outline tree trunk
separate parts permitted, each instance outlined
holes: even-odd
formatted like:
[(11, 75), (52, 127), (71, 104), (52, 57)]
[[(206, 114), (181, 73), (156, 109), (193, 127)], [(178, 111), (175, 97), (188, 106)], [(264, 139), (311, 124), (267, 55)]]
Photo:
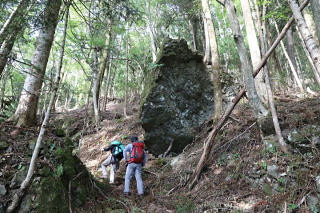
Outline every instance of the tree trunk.
[(5, 94), (6, 85), (7, 77), (10, 73), (8, 72), (8, 68), (7, 71), (3, 73), (3, 77), (4, 78), (0, 79), (0, 83), (2, 79), (2, 82), (0, 96), (0, 111), (4, 108), (5, 108), (4, 102)]
[(114, 87), (115, 78), (117, 70), (117, 66), (114, 66), (114, 71), (112, 76), (111, 83), (109, 91), (109, 96), (112, 96), (112, 98), (114, 98), (113, 95)]
[(233, 34), (238, 50), (241, 64), (241, 68), (243, 72), (244, 80), (247, 93), (249, 101), (253, 108), (255, 112), (256, 117), (259, 118), (259, 117), (267, 115), (268, 112), (262, 104), (257, 93), (252, 75), (253, 70), (245, 45), (243, 36), (240, 27), (238, 19), (236, 15), (236, 11), (232, 0), (225, 0), (225, 5), (231, 28), (233, 32)]
[(210, 12), (210, 8), (208, 0), (202, 0), (202, 7), (204, 15), (204, 25), (205, 23), (207, 31), (209, 32), (205, 34), (210, 38), (205, 39), (209, 41), (211, 53), (212, 69), (212, 74), (211, 72), (214, 88), (214, 119), (218, 119), (223, 113), (222, 94), (220, 76), (221, 71), (221, 67), (219, 58), (218, 45), (216, 40), (216, 36), (213, 24), (212, 17)]
[(205, 46), (204, 51), (205, 49), (204, 53), (205, 53), (203, 61), (207, 64), (211, 64), (212, 63), (211, 61), (212, 57), (211, 56), (209, 36), (208, 31), (207, 24), (207, 20), (204, 15), (203, 13), (203, 20), (204, 36), (204, 42)]
[[(252, 17), (250, 6), (248, 0), (240, 0), (244, 18), (247, 35), (249, 49), (250, 51), (251, 58), (253, 69), (256, 69), (258, 65), (261, 60), (261, 54), (255, 29), (254, 23)], [(266, 85), (264, 82), (264, 76), (263, 72), (260, 72), (255, 79), (255, 85), (257, 92), (258, 95), (260, 99), (263, 103), (267, 103), (268, 99), (266, 91)]]
[(99, 125), (99, 103), (98, 90), (99, 84), (100, 78), (99, 80), (98, 65), (98, 52), (97, 48), (95, 48), (93, 54), (94, 60), (91, 68), (93, 73), (93, 92), (92, 90), (93, 98), (92, 96), (93, 102), (93, 108), (95, 121), (96, 125)]
[(128, 96), (128, 83), (129, 67), (129, 36), (129, 21), (127, 16), (126, 35), (126, 75), (125, 86), (124, 109), (124, 115), (125, 117), (129, 116), (127, 114)]
[[(264, 67), (266, 83), (266, 87), (267, 91), (269, 104), (272, 116), (274, 127), (277, 137), (280, 147), (283, 152), (288, 153), (288, 150), (287, 145), (284, 140), (282, 134), (280, 126), (274, 101), (273, 93), (271, 85), (271, 82), (269, 77), (270, 75), (268, 67), (268, 62)], [(260, 23), (262, 28), (261, 29), (262, 36), (261, 41), (261, 50), (264, 55), (266, 54), (266, 49), (267, 45), (266, 38), (266, 23), (265, 19), (261, 25), (260, 19), (259, 21)], [(266, 13), (266, 6), (267, 5), (263, 4), (263, 17), (265, 17)], [(290, 27), (288, 31), (291, 29)]]
[[(107, 65), (109, 58), (110, 50), (110, 46), (112, 35), (112, 25), (111, 20), (108, 20), (106, 24), (108, 29), (107, 28), (106, 36), (105, 47), (102, 56), (101, 64), (99, 69), (98, 82), (97, 88), (94, 88), (98, 91), (96, 91), (97, 97), (95, 98), (99, 99), (96, 101), (99, 102), (100, 93), (102, 81)], [(98, 115), (99, 117), (99, 113), (100, 109), (98, 109)]]
[(316, 31), (319, 43), (320, 41), (320, 1), (318, 0), (311, 0), (311, 7), (313, 15), (313, 18), (315, 23)]
[[(293, 31), (291, 26), (287, 32), (287, 49), (288, 55), (291, 61), (294, 68), (297, 72), (298, 73), (299, 73), (297, 67), (298, 69), (295, 56), (294, 40), (293, 35)], [(291, 75), (290, 74), (291, 79), (292, 81), (294, 77), (295, 76)]]
[(303, 47), (303, 48), (308, 59), (310, 64), (315, 77), (317, 83), (320, 89), (320, 75), (319, 75), (315, 66), (309, 52), (308, 51), (305, 44), (300, 32), (299, 31), (298, 27), (296, 27), (297, 32), (302, 43)]
[(13, 212), (18, 205), (22, 197), (24, 192), (29, 185), (35, 169), (35, 165), (40, 149), (42, 141), (50, 115), (52, 105), (54, 104), (55, 97), (57, 92), (60, 79), (60, 75), (62, 64), (64, 53), (65, 42), (66, 36), (66, 32), (68, 20), (69, 10), (69, 3), (67, 3), (66, 8), (65, 20), (64, 25), (63, 38), (61, 46), (61, 52), (58, 69), (56, 76), (55, 83), (48, 107), (47, 108), (46, 114), (41, 126), (40, 132), (38, 136), (37, 140), (32, 156), (30, 163), (30, 164), (26, 178), (25, 178), (17, 192), (14, 196), (12, 200), (12, 202), (8, 208), (7, 211), (9, 213)]
[[(293, 63), (292, 62), (286, 49), (285, 48), (283, 41), (281, 41), (280, 44), (285, 56), (287, 59), (289, 63), (289, 65), (295, 80), (299, 88), (301, 93), (304, 93), (304, 89), (301, 81), (299, 78), (296, 70)], [(278, 26), (275, 20), (273, 20), (274, 24), (275, 27), (279, 35), (279, 31)]]
[(106, 109), (106, 105), (108, 101), (108, 91), (110, 83), (111, 70), (112, 66), (112, 59), (110, 59), (110, 61), (108, 65), (108, 69), (106, 77), (105, 84), (104, 96), (102, 110), (105, 111)]
[(39, 95), (43, 81), (43, 77), (46, 69), (47, 63), (51, 48), (58, 19), (59, 12), (61, 4), (61, 0), (51, 1), (48, 0), (44, 12), (45, 16), (43, 21), (43, 26), (39, 33), (36, 49), (32, 58), (32, 67), (30, 71), (31, 74), (28, 74), (25, 81), (23, 90), (21, 94), (19, 104), (14, 117), (18, 118), (17, 126), (33, 126), (36, 122), (36, 114)]
[(316, 30), (316, 24), (312, 16), (308, 10), (304, 10), (303, 12), (303, 16), (305, 20), (307, 26), (310, 31), (310, 32), (312, 35), (317, 45), (319, 46), (319, 42)]
[[(218, 122), (216, 126), (214, 128), (209, 134), (205, 141), (205, 146), (203, 152), (199, 161), (190, 179), (190, 181), (189, 188), (193, 188), (197, 182), (201, 172), (205, 165), (208, 157), (211, 150), (215, 148), (214, 145), (214, 139), (218, 133), (218, 132), (227, 120), (234, 108), (240, 100), (244, 95), (245, 93), (245, 89), (242, 89), (233, 100), (231, 104), (228, 107), (223, 116)], [(262, 58), (261, 62), (259, 64), (258, 68), (254, 71), (253, 76), (255, 77), (259, 72), (262, 67), (266, 64), (267, 60), (279, 43), (283, 38), (285, 36), (286, 32), (293, 22), (293, 17), (290, 18), (290, 19), (284, 27), (281, 32), (273, 43), (270, 48)], [(308, 4), (309, 0), (307, 0), (301, 5), (300, 10), (303, 10), (306, 6)], [(227, 8), (231, 6), (229, 5), (227, 6), (229, 0), (225, 0), (226, 9)]]
[(198, 43), (197, 35), (198, 33), (198, 25), (199, 27), (198, 22), (199, 24), (198, 19), (198, 18), (193, 15), (188, 15), (188, 19), (190, 30), (190, 31), (192, 38), (193, 44), (193, 48), (196, 52), (197, 51), (199, 46)]
[(296, 22), (300, 32), (306, 45), (308, 50), (317, 69), (317, 71), (320, 75), (320, 52), (319, 48), (316, 43), (307, 26), (301, 12), (300, 13), (299, 7), (295, 0), (291, 0), (289, 1), (291, 9), (293, 13), (294, 18)]
[(152, 62), (155, 62), (157, 58), (157, 49), (155, 41), (155, 33), (153, 27), (153, 22), (151, 17), (151, 13), (150, 2), (148, 1), (146, 1), (147, 18), (147, 26), (150, 37), (151, 50), (152, 58)]
[(11, 34), (7, 40), (3, 42), (0, 51), (0, 79), (1, 81), (2, 74), (5, 67), (7, 63), (9, 56), (14, 45), (15, 38), (15, 34)]
[(25, 17), (26, 8), (28, 7), (30, 0), (21, 0), (18, 5), (17, 7), (12, 13), (6, 22), (5, 22), (0, 31), (0, 45), (2, 44), (8, 35), (16, 34), (17, 32), (17, 28), (21, 28), (21, 26), (23, 23), (25, 19), (24, 17)]

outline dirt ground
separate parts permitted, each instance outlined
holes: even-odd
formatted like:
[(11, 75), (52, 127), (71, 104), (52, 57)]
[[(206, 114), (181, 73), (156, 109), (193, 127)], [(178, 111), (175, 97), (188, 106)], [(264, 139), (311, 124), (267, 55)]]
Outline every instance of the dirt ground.
[[(297, 153), (294, 147), (289, 146), (291, 154), (287, 155), (281, 153), (277, 147), (269, 151), (262, 139), (262, 134), (248, 104), (244, 103), (237, 106), (230, 119), (226, 122), (215, 141), (219, 147), (211, 152), (211, 159), (207, 164), (196, 186), (190, 190), (188, 186), (188, 181), (202, 153), (204, 142), (213, 125), (210, 121), (201, 127), (193, 144), (186, 147), (181, 155), (164, 158), (157, 158), (148, 152), (148, 161), (143, 171), (143, 176), (145, 191), (145, 196), (142, 200), (137, 197), (136, 185), (134, 177), (131, 184), (132, 195), (128, 197), (123, 196), (125, 165), (122, 161), (116, 176), (116, 183), (110, 186), (107, 179), (100, 179), (101, 173), (100, 163), (107, 158), (109, 153), (100, 151), (115, 139), (127, 144), (130, 135), (137, 134), (143, 141), (143, 131), (139, 118), (138, 103), (130, 105), (127, 118), (123, 114), (123, 103), (109, 102), (106, 111), (102, 113), (103, 121), (98, 129), (90, 125), (83, 110), (75, 110), (66, 114), (56, 114), (54, 119), (67, 119), (67, 117), (76, 117), (76, 131), (86, 130), (81, 136), (79, 147), (75, 152), (91, 173), (101, 184), (102, 190), (106, 197), (100, 196), (88, 199), (86, 206), (78, 211), (83, 212), (196, 212), (312, 212), (307, 204), (307, 197), (316, 192), (315, 176), (320, 173), (320, 155), (318, 149), (313, 150), (310, 156)], [(310, 124), (319, 125), (320, 105), (319, 98), (297, 100), (296, 98), (284, 97), (278, 97), (276, 102), (281, 128), (289, 130), (298, 129)], [(24, 160), (24, 148), (28, 144), (22, 145), (37, 134), (38, 128), (23, 129), (23, 134), (14, 138), (9, 134), (13, 128), (10, 123), (1, 124), (1, 137), (7, 139), (9, 143), (13, 143), (12, 152), (1, 153), (1, 162), (2, 171), (8, 170)], [(267, 166), (275, 164), (278, 166), (279, 174), (287, 175), (274, 180), (268, 173)], [(288, 171), (288, 167), (296, 171), (305, 171), (302, 173)], [(54, 137), (49, 131), (46, 137)], [(28, 161), (22, 165), (27, 166)]]

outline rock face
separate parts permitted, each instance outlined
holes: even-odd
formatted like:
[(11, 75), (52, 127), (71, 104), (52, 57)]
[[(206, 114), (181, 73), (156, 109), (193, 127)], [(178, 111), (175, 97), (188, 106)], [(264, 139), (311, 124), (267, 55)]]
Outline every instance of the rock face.
[(208, 72), (202, 62), (202, 56), (195, 53), (190, 50), (185, 40), (170, 40), (164, 42), (160, 55), (157, 62), (157, 68), (147, 76), (147, 82), (142, 97), (141, 116), (142, 126), (145, 131), (145, 142), (148, 149), (151, 153), (159, 155), (165, 153), (172, 141), (171, 151), (177, 153), (181, 152), (184, 147), (193, 141), (196, 129), (213, 114), (213, 108), (214, 104), (213, 99), (213, 85)]

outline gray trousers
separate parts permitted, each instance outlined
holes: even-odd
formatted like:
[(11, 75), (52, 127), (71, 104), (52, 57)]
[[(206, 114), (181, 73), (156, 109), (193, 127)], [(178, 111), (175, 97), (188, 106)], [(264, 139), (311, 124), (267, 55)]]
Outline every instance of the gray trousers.
[(115, 159), (112, 155), (108, 155), (110, 156), (101, 164), (102, 172), (103, 176), (107, 176), (107, 168), (111, 163), (110, 178), (110, 183), (114, 183), (115, 173), (119, 168), (119, 161)]
[(130, 192), (130, 184), (131, 178), (132, 178), (134, 174), (136, 179), (137, 184), (138, 194), (141, 195), (144, 193), (143, 189), (142, 172), (142, 167), (141, 163), (137, 164), (135, 163), (129, 163), (126, 169), (125, 181), (125, 185), (124, 192), (126, 193)]

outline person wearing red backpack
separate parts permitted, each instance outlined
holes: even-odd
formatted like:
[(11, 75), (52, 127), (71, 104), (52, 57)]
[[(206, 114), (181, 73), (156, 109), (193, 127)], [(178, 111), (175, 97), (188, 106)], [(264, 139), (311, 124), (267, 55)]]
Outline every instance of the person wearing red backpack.
[[(146, 161), (146, 153), (144, 149), (144, 143), (139, 141), (138, 140), (138, 136), (134, 135), (130, 137), (130, 139), (131, 143), (126, 146), (123, 152), (123, 156), (125, 160), (128, 164), (126, 170), (125, 180), (124, 195), (127, 196), (130, 194), (130, 184), (131, 178), (132, 178), (134, 174), (136, 179), (137, 184), (137, 188), (139, 197), (142, 197), (144, 193), (143, 187), (142, 172), (142, 167), (145, 165)], [(128, 151), (130, 155), (129, 159), (127, 155)]]

